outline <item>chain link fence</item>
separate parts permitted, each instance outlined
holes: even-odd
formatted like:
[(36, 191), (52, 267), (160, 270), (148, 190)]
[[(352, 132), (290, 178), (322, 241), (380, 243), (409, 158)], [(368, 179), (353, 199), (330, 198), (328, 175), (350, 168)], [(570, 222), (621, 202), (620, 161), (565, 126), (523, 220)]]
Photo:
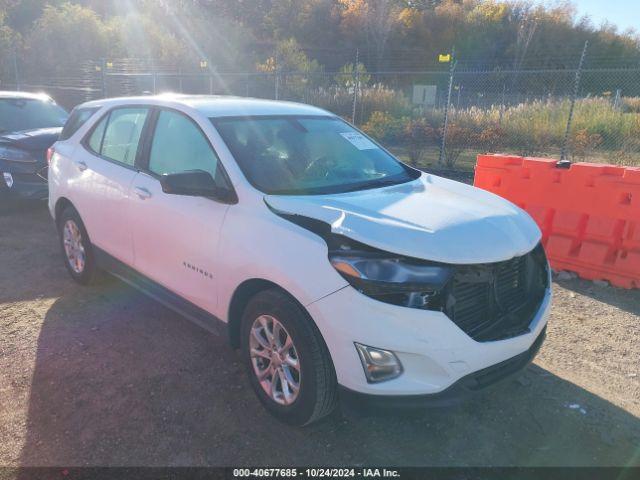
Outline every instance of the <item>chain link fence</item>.
[(473, 70), (456, 63), (446, 65), (440, 70), (369, 72), (355, 68), (350, 73), (270, 71), (263, 72), (219, 73), (209, 69), (205, 62), (190, 69), (154, 63), (148, 60), (126, 59), (92, 61), (64, 69), (65, 74), (41, 79), (9, 79), (0, 82), (0, 88), (47, 92), (68, 109), (89, 100), (107, 97), (152, 94), (166, 92), (233, 95), (304, 102), (327, 109), (358, 125), (407, 161), (421, 168), (471, 171), (477, 153), (496, 152), (627, 165), (640, 165), (640, 68), (584, 68), (578, 57), (575, 69)]

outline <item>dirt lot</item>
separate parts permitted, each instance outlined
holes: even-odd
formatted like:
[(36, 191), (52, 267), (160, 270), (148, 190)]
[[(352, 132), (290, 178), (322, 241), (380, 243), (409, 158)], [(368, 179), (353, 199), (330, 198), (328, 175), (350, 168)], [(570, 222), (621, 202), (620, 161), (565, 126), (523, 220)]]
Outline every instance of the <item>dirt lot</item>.
[(284, 426), (268, 416), (255, 399), (236, 355), (222, 339), (207, 333), (116, 280), (108, 280), (98, 286), (83, 288), (71, 282), (60, 260), (54, 228), (44, 207), (0, 215), (0, 465), (277, 465), (302, 464), (487, 465), (640, 465), (640, 291), (626, 291), (575, 280), (556, 283), (553, 312), (545, 345), (534, 363), (521, 376), (480, 394), (464, 406), (429, 411), (420, 416), (347, 419), (337, 416), (304, 430)]

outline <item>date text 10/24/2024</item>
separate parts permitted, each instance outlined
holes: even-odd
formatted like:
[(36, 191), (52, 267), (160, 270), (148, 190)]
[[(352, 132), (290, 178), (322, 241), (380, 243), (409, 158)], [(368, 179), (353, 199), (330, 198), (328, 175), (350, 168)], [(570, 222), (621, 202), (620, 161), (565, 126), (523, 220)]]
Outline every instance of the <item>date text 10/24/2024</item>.
[(270, 478), (370, 478), (396, 478), (400, 477), (400, 473), (396, 470), (383, 468), (307, 468), (303, 469), (291, 468), (245, 468), (243, 469), (233, 469), (233, 476), (238, 478), (247, 477)]

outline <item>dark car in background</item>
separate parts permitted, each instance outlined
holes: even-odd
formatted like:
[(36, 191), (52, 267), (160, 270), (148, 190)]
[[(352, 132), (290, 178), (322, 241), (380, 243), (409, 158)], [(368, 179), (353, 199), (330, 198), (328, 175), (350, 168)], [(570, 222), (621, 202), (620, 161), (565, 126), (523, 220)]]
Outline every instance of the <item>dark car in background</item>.
[(47, 149), (57, 141), (69, 114), (46, 95), (21, 92), (0, 92), (0, 197), (27, 199), (44, 199), (48, 196), (47, 179)]

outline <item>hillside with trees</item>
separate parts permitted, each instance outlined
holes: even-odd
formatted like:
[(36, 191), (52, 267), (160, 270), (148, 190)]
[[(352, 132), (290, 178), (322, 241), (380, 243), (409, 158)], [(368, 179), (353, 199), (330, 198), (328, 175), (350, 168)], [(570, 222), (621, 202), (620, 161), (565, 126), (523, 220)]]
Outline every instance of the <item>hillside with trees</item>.
[(49, 75), (63, 71), (67, 66), (102, 58), (148, 58), (157, 63), (190, 66), (204, 58), (218, 72), (242, 72), (268, 68), (268, 63), (278, 52), (285, 68), (336, 71), (353, 61), (357, 49), (360, 60), (368, 71), (420, 70), (435, 67), (438, 53), (449, 52), (454, 44), (460, 62), (471, 68), (494, 69), (523, 68), (574, 68), (584, 41), (589, 40), (589, 66), (640, 66), (639, 38), (635, 31), (620, 32), (611, 24), (593, 25), (588, 18), (578, 18), (571, 3), (565, 2), (546, 8), (522, 1), (472, 0), (82, 0), (0, 0), (0, 78), (6, 79), (17, 66), (23, 71)]
[[(620, 32), (611, 24), (594, 25), (587, 17), (578, 17), (570, 1), (542, 7), (523, 0), (0, 0), (0, 86), (46, 91), (68, 109), (88, 99), (166, 91), (231, 94), (298, 101), (317, 105), (352, 121), (415, 165), (445, 164), (450, 168), (473, 165), (475, 153), (486, 151), (555, 156), (567, 150), (572, 158), (640, 165), (640, 38), (635, 31)], [(434, 97), (428, 106), (416, 104), (412, 91), (415, 85), (431, 87)], [(583, 47), (589, 41), (579, 89), (575, 87), (576, 70)], [(438, 56), (455, 49), (455, 78), (449, 72), (450, 63), (438, 63)], [(568, 120), (574, 95), (578, 99), (570, 126)], [(444, 129), (445, 112), (449, 121)]]

